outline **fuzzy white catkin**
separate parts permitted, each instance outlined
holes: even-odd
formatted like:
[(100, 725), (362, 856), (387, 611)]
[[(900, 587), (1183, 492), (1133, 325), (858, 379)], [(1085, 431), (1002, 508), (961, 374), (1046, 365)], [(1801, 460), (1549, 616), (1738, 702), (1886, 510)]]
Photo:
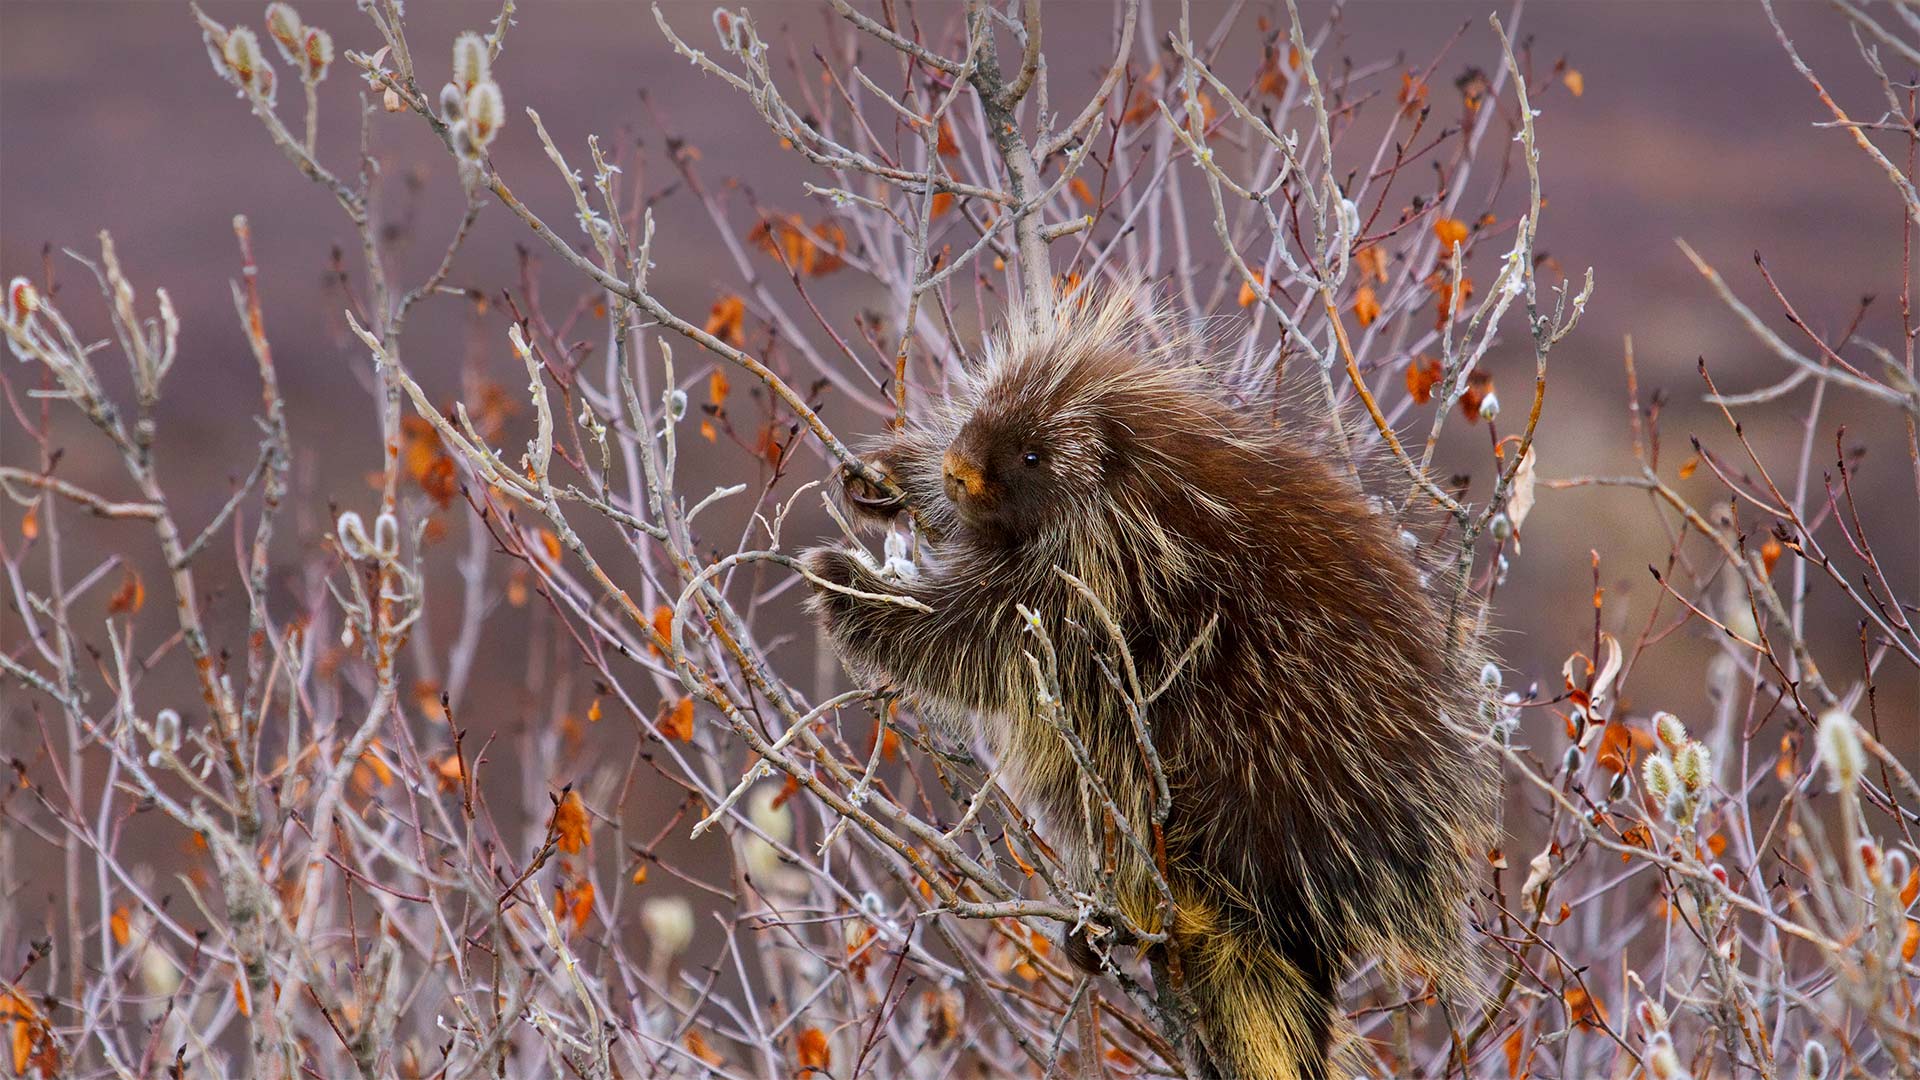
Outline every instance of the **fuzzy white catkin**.
[(1707, 746), (1697, 741), (1690, 741), (1675, 755), (1674, 770), (1678, 778), (1689, 792), (1697, 792), (1711, 781), (1711, 756)]
[(307, 28), (303, 42), (303, 59), (306, 76), (309, 82), (317, 83), (324, 79), (334, 59), (334, 45), (330, 33), (324, 29)]
[(1820, 754), (1831, 772), (1834, 790), (1849, 788), (1856, 783), (1865, 766), (1865, 752), (1859, 737), (1857, 723), (1852, 716), (1843, 709), (1835, 708), (1827, 711), (1821, 718), (1817, 739)]
[(274, 41), (283, 58), (290, 64), (301, 63), (300, 54), (303, 47), (303, 23), (296, 11), (289, 3), (276, 2), (267, 5), (264, 24), (269, 35)]
[(464, 93), (490, 77), (490, 63), (486, 40), (478, 32), (468, 31), (459, 35), (454, 42), (452, 80)]
[(679, 896), (664, 896), (648, 900), (641, 908), (641, 923), (649, 941), (654, 964), (663, 964), (681, 955), (691, 942), (694, 930), (694, 917), (692, 908), (688, 901)]
[(1671, 712), (1661, 711), (1654, 716), (1654, 726), (1657, 737), (1670, 751), (1677, 751), (1688, 742), (1687, 730), (1681, 720)]
[(491, 143), (506, 119), (503, 96), (497, 84), (489, 79), (474, 85), (466, 96), (464, 114), (474, 141), (483, 147)]
[(1647, 758), (1642, 768), (1642, 778), (1644, 786), (1651, 795), (1664, 802), (1672, 792), (1676, 781), (1675, 772), (1670, 762), (1663, 756), (1654, 755)]

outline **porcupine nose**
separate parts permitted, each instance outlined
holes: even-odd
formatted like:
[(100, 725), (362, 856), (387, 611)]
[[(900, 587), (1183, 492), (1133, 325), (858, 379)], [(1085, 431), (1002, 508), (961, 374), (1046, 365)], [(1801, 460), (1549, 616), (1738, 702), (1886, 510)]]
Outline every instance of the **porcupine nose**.
[(956, 502), (979, 497), (984, 489), (984, 478), (978, 466), (960, 454), (950, 450), (943, 455), (943, 480), (948, 497)]

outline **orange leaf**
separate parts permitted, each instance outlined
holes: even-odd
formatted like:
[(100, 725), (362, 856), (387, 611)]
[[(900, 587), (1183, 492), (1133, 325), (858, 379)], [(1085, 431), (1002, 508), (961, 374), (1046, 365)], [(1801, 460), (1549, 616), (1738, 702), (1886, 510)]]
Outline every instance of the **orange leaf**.
[(724, 370), (717, 368), (709, 374), (709, 399), (711, 404), (717, 408), (723, 405), (728, 395), (730, 387), (728, 378)]
[(1603, 1021), (1607, 1018), (1604, 1008), (1590, 997), (1586, 990), (1578, 986), (1567, 988), (1563, 996), (1572, 1025), (1576, 1027), (1591, 1028), (1595, 1026), (1597, 1021)]
[(596, 723), (600, 721), (603, 715), (601, 700), (597, 696), (591, 703), (587, 715), (589, 723)]
[(1445, 218), (1436, 221), (1433, 226), (1435, 234), (1441, 244), (1443, 254), (1450, 252), (1455, 244), (1464, 244), (1469, 234), (1468, 226), (1457, 219)]
[(710, 420), (702, 420), (699, 427), (699, 432), (702, 437), (711, 443), (717, 443), (717, 429)]
[(457, 789), (466, 777), (464, 764), (458, 754), (450, 754), (436, 765), (435, 770), (443, 789), (451, 791)]
[(931, 214), (934, 219), (938, 219), (953, 208), (955, 199), (952, 193), (943, 191), (934, 194), (931, 207)]
[(725, 1059), (712, 1049), (698, 1030), (689, 1030), (684, 1037), (684, 1043), (688, 1051), (710, 1065), (719, 1066), (725, 1064)]
[(1265, 290), (1265, 275), (1255, 271), (1255, 277), (1260, 286), (1257, 291), (1254, 284), (1243, 280), (1238, 296), (1238, 306), (1245, 308), (1250, 306), (1257, 302)]
[(1777, 538), (1769, 536), (1762, 546), (1761, 553), (1765, 572), (1769, 577), (1783, 552), (1783, 548)]
[(631, 882), (635, 885), (640, 885), (646, 882), (648, 874), (648, 866), (643, 862), (637, 865), (631, 876)]
[(1685, 479), (1689, 478), (1696, 472), (1700, 462), (1700, 457), (1696, 454), (1683, 463), (1679, 469), (1679, 474), (1680, 478)]
[(1095, 199), (1095, 194), (1083, 178), (1075, 177), (1069, 182), (1069, 190), (1073, 193), (1074, 197), (1085, 203), (1093, 203)]
[(232, 989), (236, 1006), (241, 1015), (247, 1017), (251, 1017), (251, 1004), (247, 988), (241, 976), (235, 975), (232, 984)]
[(737, 348), (744, 344), (745, 301), (736, 294), (726, 294), (713, 304), (704, 328), (708, 334)]
[(571, 921), (575, 932), (582, 930), (591, 915), (595, 892), (593, 884), (584, 878), (577, 877), (556, 887), (556, 915)]
[[(655, 607), (651, 617), (652, 627), (659, 640), (665, 642), (671, 647), (673, 613), (673, 609), (665, 605)], [(656, 655), (662, 655), (661, 649), (655, 645), (649, 645), (650, 652)]]
[(1367, 285), (1361, 287), (1356, 294), (1353, 306), (1354, 315), (1362, 327), (1368, 326), (1381, 315), (1381, 306), (1372, 287)]
[(144, 586), (138, 574), (129, 567), (124, 571), (120, 585), (109, 602), (109, 613), (137, 613), (144, 604)]
[(1417, 403), (1425, 404), (1431, 399), (1433, 387), (1441, 380), (1443, 369), (1441, 361), (1437, 358), (1422, 354), (1413, 358), (1409, 363), (1406, 375), (1406, 382), (1409, 393)]
[(27, 510), (21, 520), (20, 529), (23, 539), (31, 541), (37, 538), (40, 532), (37, 510), (39, 506), (35, 505)]
[(799, 1064), (804, 1068), (827, 1069), (831, 1063), (831, 1050), (826, 1034), (817, 1028), (808, 1027), (801, 1030), (798, 1035), (796, 1048)]
[(1562, 76), (1563, 85), (1577, 98), (1584, 95), (1584, 77), (1578, 69), (1569, 68)]
[(1374, 244), (1354, 253), (1353, 258), (1354, 263), (1362, 272), (1365, 277), (1369, 277), (1382, 284), (1388, 282), (1386, 253), (1383, 247), (1378, 244)]
[(1525, 1026), (1517, 1025), (1504, 1042), (1503, 1047), (1506, 1060), (1509, 1078), (1518, 1078), (1525, 1040)]
[(1403, 114), (1412, 115), (1426, 106), (1429, 90), (1425, 82), (1416, 78), (1412, 72), (1403, 72), (1401, 84), (1397, 99)]
[(578, 853), (591, 843), (589, 818), (583, 800), (577, 791), (569, 790), (556, 807), (549, 826), (550, 831), (555, 835), (559, 851), (570, 854)]
[(1902, 959), (1909, 962), (1914, 960), (1917, 953), (1920, 953), (1920, 920), (1909, 919), (1901, 950)]
[(1471, 424), (1479, 419), (1481, 406), (1487, 396), (1493, 393), (1494, 387), (1492, 374), (1476, 369), (1467, 375), (1467, 386), (1460, 399), (1461, 410)]
[(683, 742), (690, 742), (693, 737), (695, 708), (693, 698), (685, 697), (680, 699), (658, 722), (659, 731), (663, 736)]
[(959, 155), (960, 151), (951, 122), (943, 117), (939, 123), (937, 137), (937, 152), (939, 156), (951, 158)]
[(1898, 895), (1903, 908), (1910, 907), (1920, 895), (1920, 867), (1915, 867), (1909, 874)]
[(117, 945), (125, 947), (130, 939), (130, 925), (128, 908), (122, 904), (114, 910), (109, 921), (110, 931)]

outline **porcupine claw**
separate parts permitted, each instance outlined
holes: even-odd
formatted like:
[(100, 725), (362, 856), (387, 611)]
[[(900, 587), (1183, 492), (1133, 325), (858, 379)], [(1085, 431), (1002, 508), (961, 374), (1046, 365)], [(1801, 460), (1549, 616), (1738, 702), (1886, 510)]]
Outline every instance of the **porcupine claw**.
[[(884, 520), (893, 518), (906, 509), (904, 497), (898, 494), (889, 495), (877, 485), (848, 465), (842, 465), (839, 472), (840, 483), (847, 502), (859, 512)], [(872, 472), (891, 479), (891, 473), (884, 462), (876, 458), (869, 458), (863, 464)]]

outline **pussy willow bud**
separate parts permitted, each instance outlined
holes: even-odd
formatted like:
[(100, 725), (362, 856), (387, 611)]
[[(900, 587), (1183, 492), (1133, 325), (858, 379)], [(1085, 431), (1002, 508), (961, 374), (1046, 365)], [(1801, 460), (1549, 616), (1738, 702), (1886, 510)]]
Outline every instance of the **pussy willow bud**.
[(675, 389), (668, 395), (667, 408), (669, 417), (676, 422), (684, 418), (688, 408), (688, 398), (685, 390)]
[(1490, 421), (1496, 419), (1500, 412), (1500, 404), (1497, 393), (1489, 392), (1482, 400), (1479, 407), (1479, 416)]
[(1690, 741), (1674, 757), (1674, 767), (1677, 777), (1689, 792), (1697, 792), (1711, 781), (1711, 753), (1705, 745), (1697, 741)]
[(1570, 776), (1579, 772), (1584, 764), (1584, 756), (1579, 746), (1575, 745), (1569, 747), (1563, 759), (1563, 773)]
[(283, 58), (290, 64), (300, 63), (304, 47), (302, 22), (294, 8), (288, 3), (277, 2), (268, 4), (265, 14), (265, 26)]
[(1670, 751), (1678, 751), (1688, 743), (1687, 729), (1677, 716), (1669, 712), (1661, 711), (1654, 716), (1654, 728), (1659, 741)]
[(487, 43), (480, 33), (469, 31), (459, 35), (454, 42), (452, 80), (464, 93), (490, 77), (490, 63)]
[(399, 548), (399, 529), (396, 517), (390, 512), (383, 512), (376, 518), (373, 545), (376, 553), (383, 559), (392, 559), (397, 557)]
[(367, 535), (362, 518), (355, 511), (344, 511), (336, 522), (336, 536), (345, 554), (351, 559), (357, 560), (364, 559), (373, 554), (374, 548)]
[(474, 139), (469, 125), (465, 119), (453, 121), (449, 130), (449, 136), (457, 153), (464, 159), (470, 161), (478, 161), (484, 154), (484, 148)]
[(1646, 759), (1642, 768), (1642, 782), (1648, 793), (1658, 800), (1665, 801), (1673, 791), (1676, 783), (1675, 772), (1670, 762), (1664, 756), (1654, 755)]
[(694, 915), (690, 904), (682, 897), (669, 896), (650, 899), (641, 908), (641, 924), (649, 940), (653, 964), (664, 965), (681, 955), (691, 942), (694, 931)]
[(1495, 540), (1503, 542), (1511, 538), (1513, 532), (1512, 521), (1504, 511), (1495, 515), (1489, 524), (1489, 531)]
[(1859, 737), (1856, 721), (1844, 710), (1836, 708), (1828, 711), (1821, 718), (1817, 739), (1820, 754), (1831, 772), (1834, 790), (1853, 787), (1865, 766), (1865, 752)]
[(744, 32), (740, 15), (723, 7), (716, 7), (712, 14), (712, 21), (723, 48), (730, 52), (739, 52), (744, 46)]
[(451, 123), (464, 117), (465, 96), (457, 84), (450, 82), (442, 86), (439, 96), (439, 103), (442, 119)]
[(1688, 797), (1684, 791), (1675, 790), (1668, 797), (1665, 810), (1667, 818), (1675, 824), (1684, 827), (1689, 827), (1694, 823), (1697, 806), (1696, 801)]
[(6, 303), (6, 316), (9, 322), (17, 327), (23, 327), (26, 323), (40, 308), (40, 296), (32, 284), (26, 277), (14, 277), (8, 284)]
[(334, 46), (330, 33), (324, 29), (308, 28), (304, 37), (302, 63), (307, 81), (317, 83), (324, 79), (334, 58)]
[(1650, 1033), (1664, 1031), (1669, 1023), (1665, 1009), (1658, 1003), (1650, 999), (1643, 999), (1636, 1005), (1635, 1014), (1642, 1028)]
[(1803, 1048), (1800, 1073), (1801, 1080), (1824, 1080), (1828, 1070), (1828, 1054), (1823, 1044), (1815, 1040), (1809, 1040)]
[(1499, 668), (1496, 664), (1489, 662), (1483, 666), (1480, 675), (1480, 682), (1483, 687), (1489, 690), (1498, 690), (1502, 685), (1503, 679)]
[(1650, 1038), (1647, 1045), (1647, 1074), (1650, 1080), (1680, 1080), (1688, 1076), (1677, 1055), (1670, 1036), (1664, 1030)]
[(505, 119), (504, 99), (497, 84), (489, 79), (475, 85), (467, 92), (464, 115), (473, 139), (482, 147), (489, 145), (497, 134)]
[(221, 50), (228, 73), (242, 87), (255, 86), (259, 73), (266, 65), (260, 51), (257, 35), (249, 28), (242, 26), (229, 31)]
[(148, 765), (157, 766), (165, 755), (176, 754), (182, 744), (182, 730), (181, 717), (175, 709), (167, 708), (159, 711), (150, 732), (150, 743), (152, 750), (148, 757)]

